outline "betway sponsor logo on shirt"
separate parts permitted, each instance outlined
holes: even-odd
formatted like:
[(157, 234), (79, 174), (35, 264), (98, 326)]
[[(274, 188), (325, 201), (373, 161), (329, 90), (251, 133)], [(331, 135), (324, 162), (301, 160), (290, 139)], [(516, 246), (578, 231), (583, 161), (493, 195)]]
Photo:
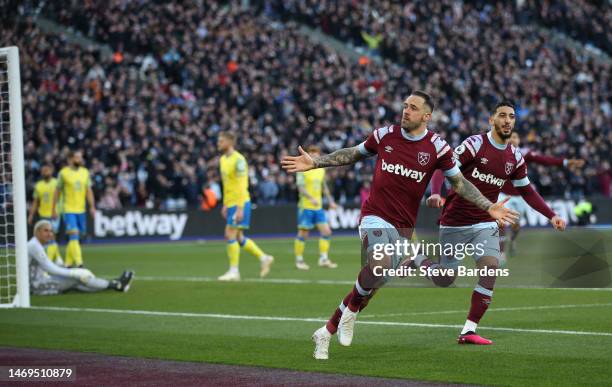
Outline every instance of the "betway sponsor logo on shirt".
[(382, 159), (382, 170), (384, 171), (416, 180), (417, 182), (421, 182), (424, 178), (426, 176), (426, 172), (423, 172), (407, 168), (404, 165), (400, 164), (386, 163), (384, 159)]
[(471, 176), (476, 179), (489, 184), (495, 185), (499, 187), (502, 187), (505, 181), (504, 179), (498, 178), (496, 177), (492, 174), (488, 174), (482, 173), (476, 168), (474, 168), (472, 172)]
[(183, 234), (188, 217), (186, 213), (163, 213), (157, 214), (146, 213), (144, 214), (139, 211), (127, 211), (127, 213), (110, 216), (106, 216), (101, 212), (97, 212), (94, 222), (94, 233), (96, 237), (103, 237), (110, 236), (121, 237), (168, 236), (170, 240), (179, 240)]

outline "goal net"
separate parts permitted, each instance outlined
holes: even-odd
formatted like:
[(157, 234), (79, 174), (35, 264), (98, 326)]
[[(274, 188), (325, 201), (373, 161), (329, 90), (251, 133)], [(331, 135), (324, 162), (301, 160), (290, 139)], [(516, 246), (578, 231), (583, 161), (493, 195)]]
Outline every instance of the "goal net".
[(21, 89), (19, 67), (19, 56), (17, 47), (0, 48), (0, 307), (30, 307), (28, 272), (27, 241), (24, 166), (21, 100)]

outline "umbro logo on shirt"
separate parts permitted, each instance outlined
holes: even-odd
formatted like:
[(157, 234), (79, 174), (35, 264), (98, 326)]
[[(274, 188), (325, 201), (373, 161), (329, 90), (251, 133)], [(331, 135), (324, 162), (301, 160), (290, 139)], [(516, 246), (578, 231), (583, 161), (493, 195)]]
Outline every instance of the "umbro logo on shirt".
[(391, 146), (387, 145), (387, 147), (386, 145), (384, 149), (387, 153), (391, 153), (393, 150), (393, 148)]

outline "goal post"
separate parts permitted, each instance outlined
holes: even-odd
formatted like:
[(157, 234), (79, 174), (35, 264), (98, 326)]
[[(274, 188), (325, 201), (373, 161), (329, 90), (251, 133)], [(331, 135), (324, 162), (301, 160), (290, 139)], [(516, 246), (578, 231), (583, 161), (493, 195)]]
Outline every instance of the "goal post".
[(26, 198), (22, 116), (21, 89), (19, 59), (19, 52), (17, 47), (0, 48), (0, 307), (30, 307), (28, 258), (27, 253)]

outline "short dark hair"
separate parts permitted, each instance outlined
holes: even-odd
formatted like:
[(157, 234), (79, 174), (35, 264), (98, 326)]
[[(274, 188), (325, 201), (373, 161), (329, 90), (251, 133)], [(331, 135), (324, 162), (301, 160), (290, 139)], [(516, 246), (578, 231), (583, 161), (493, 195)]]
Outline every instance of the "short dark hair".
[(426, 92), (422, 90), (416, 90), (411, 93), (411, 95), (413, 95), (418, 96), (424, 99), (424, 104), (429, 108), (431, 112), (433, 112), (435, 105), (431, 96), (431, 95)]
[(81, 153), (82, 155), (82, 150), (80, 149), (70, 149), (67, 153), (67, 157), (68, 159), (72, 159), (76, 153)]
[(514, 110), (516, 110), (513, 102), (509, 100), (503, 100), (498, 103), (495, 106), (492, 113), (495, 114), (500, 107), (502, 107), (506, 106), (511, 108)]
[(224, 131), (219, 133), (219, 136), (231, 141), (234, 142), (236, 141), (236, 137), (234, 133), (229, 131)]

